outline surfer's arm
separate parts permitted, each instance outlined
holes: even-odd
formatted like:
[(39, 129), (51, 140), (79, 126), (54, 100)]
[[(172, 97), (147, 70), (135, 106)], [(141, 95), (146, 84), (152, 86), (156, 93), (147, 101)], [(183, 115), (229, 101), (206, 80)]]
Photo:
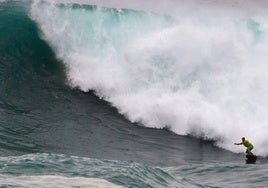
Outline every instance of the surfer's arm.
[(233, 143), (236, 145), (242, 145), (242, 143)]

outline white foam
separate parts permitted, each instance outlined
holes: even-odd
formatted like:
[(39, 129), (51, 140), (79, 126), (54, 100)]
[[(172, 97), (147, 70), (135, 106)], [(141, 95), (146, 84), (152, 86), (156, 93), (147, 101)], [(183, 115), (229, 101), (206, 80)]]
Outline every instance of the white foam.
[(28, 176), (24, 175), (22, 176), (18, 176), (0, 175), (0, 185), (4, 186), (4, 185), (8, 186), (17, 187), (24, 187), (33, 188), (37, 187), (44, 188), (56, 188), (54, 187), (61, 188), (75, 187), (92, 188), (122, 188), (122, 187), (111, 183), (103, 179), (94, 178), (72, 177), (66, 177), (55, 175), (50, 175)]
[(100, 96), (112, 103), (118, 110), (133, 122), (140, 122), (149, 127), (162, 128), (166, 126), (176, 133), (182, 135), (191, 134), (217, 140), (218, 146), (237, 152), (243, 152), (243, 147), (234, 147), (233, 142), (238, 142), (243, 135), (253, 142), (257, 154), (268, 155), (266, 134), (268, 135), (267, 123), (268, 113), (268, 90), (267, 86), (268, 80), (268, 58), (267, 54), (268, 40), (267, 19), (263, 15), (242, 20), (233, 16), (223, 16), (214, 18), (200, 12), (198, 17), (190, 12), (184, 17), (176, 17), (173, 21), (156, 15), (130, 12), (126, 13), (99, 8), (94, 11), (83, 9), (59, 8), (50, 3), (44, 4), (37, 1), (32, 5), (31, 16), (39, 25), (44, 37), (56, 51), (58, 58), (63, 60), (68, 69), (67, 75), (71, 86), (80, 88), (84, 91), (93, 90)]

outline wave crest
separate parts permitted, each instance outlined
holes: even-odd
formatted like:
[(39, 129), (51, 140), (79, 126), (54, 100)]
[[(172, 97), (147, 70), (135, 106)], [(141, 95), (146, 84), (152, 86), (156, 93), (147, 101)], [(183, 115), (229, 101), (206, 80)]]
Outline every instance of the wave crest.
[(82, 91), (94, 90), (98, 96), (108, 101), (133, 122), (140, 122), (146, 126), (158, 128), (168, 127), (177, 134), (185, 135), (190, 134), (216, 140), (219, 146), (237, 152), (243, 149), (235, 147), (232, 143), (244, 136), (252, 141), (258, 154), (267, 155), (268, 150), (264, 147), (267, 143), (266, 136), (268, 132), (267, 125), (268, 110), (267, 106), (268, 102), (266, 85), (268, 81), (267, 66), (267, 22), (265, 17), (255, 17), (242, 20), (234, 17), (227, 19), (223, 16), (216, 19), (202, 15), (203, 17), (192, 17), (188, 15), (184, 18), (162, 16), (151, 13), (103, 8), (95, 6), (87, 6), (71, 4), (63, 5), (37, 1), (32, 5), (31, 16), (39, 25), (44, 37), (56, 51), (58, 58), (62, 59), (66, 65), (69, 84), (74, 87), (79, 87)]

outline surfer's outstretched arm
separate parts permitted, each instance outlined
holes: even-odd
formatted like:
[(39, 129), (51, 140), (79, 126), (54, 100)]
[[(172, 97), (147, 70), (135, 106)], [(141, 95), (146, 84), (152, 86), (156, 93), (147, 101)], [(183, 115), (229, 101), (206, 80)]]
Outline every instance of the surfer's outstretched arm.
[(234, 143), (234, 145), (242, 145), (242, 143)]

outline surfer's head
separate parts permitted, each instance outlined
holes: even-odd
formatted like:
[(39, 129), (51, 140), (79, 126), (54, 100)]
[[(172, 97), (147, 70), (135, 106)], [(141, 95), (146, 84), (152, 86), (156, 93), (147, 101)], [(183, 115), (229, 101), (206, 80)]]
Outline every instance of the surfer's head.
[(245, 137), (242, 137), (242, 141), (245, 141)]

